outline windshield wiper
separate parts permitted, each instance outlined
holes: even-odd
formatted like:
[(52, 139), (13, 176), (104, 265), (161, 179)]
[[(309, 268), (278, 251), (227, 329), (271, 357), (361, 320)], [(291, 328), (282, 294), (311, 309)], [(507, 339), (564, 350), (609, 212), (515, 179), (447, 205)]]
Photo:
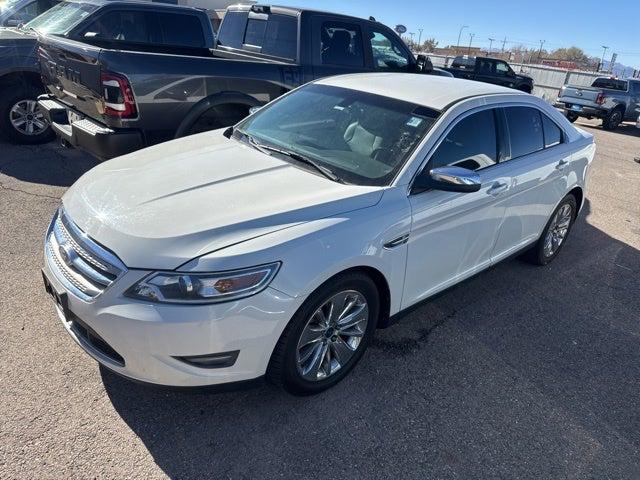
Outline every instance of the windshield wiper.
[(253, 136), (244, 132), (239, 132), (246, 137), (250, 145), (259, 151), (270, 156), (270, 152), (277, 153), (288, 157), (296, 161), (312, 166), (317, 171), (327, 178), (335, 182), (342, 183), (346, 182), (336, 175), (333, 171), (309, 158), (294, 151), (289, 150), (258, 142)]

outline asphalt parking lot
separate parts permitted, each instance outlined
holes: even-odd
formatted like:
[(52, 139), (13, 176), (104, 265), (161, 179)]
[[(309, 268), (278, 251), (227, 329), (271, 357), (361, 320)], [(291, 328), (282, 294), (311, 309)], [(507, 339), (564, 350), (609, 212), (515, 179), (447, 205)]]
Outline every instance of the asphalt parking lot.
[(267, 385), (243, 391), (222, 393), (180, 393), (140, 386), (102, 370), (69, 339), (41, 285), (42, 237), (65, 189), (96, 163), (83, 153), (57, 146), (19, 147), (0, 142), (0, 459), (0, 478), (275, 478), (626, 479), (640, 479), (640, 166), (632, 158), (640, 155), (640, 131), (627, 124), (616, 132), (604, 132), (592, 122), (578, 122), (595, 135), (598, 147), (587, 193), (588, 201), (562, 254), (548, 267), (534, 267), (515, 259), (502, 263), (413, 311), (394, 327), (378, 332), (374, 344), (351, 375), (334, 389), (312, 398), (295, 398)]

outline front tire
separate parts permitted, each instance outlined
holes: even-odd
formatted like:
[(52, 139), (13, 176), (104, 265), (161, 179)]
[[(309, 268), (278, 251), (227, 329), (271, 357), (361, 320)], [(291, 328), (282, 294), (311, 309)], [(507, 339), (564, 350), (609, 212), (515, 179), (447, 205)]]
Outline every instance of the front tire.
[(35, 87), (27, 85), (7, 88), (0, 99), (0, 131), (10, 141), (14, 143), (31, 145), (45, 143), (51, 141), (55, 135), (37, 104), (37, 98), (41, 92)]
[(523, 258), (529, 262), (538, 265), (546, 265), (552, 261), (558, 254), (564, 245), (570, 232), (577, 215), (577, 203), (575, 198), (572, 194), (568, 194), (560, 203), (556, 208), (550, 218), (541, 236), (534, 246), (523, 255)]
[(333, 386), (343, 379), (356, 365), (364, 353), (370, 342), (377, 324), (380, 306), (379, 294), (375, 283), (366, 275), (357, 272), (343, 274), (324, 284), (311, 294), (296, 313), (282, 334), (274, 350), (267, 371), (267, 378), (270, 382), (283, 387), (288, 392), (297, 395), (312, 395), (323, 391)]

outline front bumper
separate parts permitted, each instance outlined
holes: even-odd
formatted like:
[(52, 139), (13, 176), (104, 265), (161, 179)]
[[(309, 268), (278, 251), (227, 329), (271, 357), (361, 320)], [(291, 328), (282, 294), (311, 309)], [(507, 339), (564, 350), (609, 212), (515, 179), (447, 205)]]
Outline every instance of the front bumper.
[[(53, 302), (59, 317), (68, 333), (83, 350), (100, 363), (119, 374), (141, 382), (178, 387), (196, 387), (252, 380), (264, 375), (273, 349), (284, 328), (299, 306), (300, 300), (286, 295), (270, 287), (256, 295), (242, 300), (210, 305), (177, 305), (145, 303), (123, 296), (124, 290), (151, 272), (131, 269), (91, 302), (82, 300), (66, 289), (56, 276), (46, 258), (43, 273), (53, 294), (66, 299), (64, 308)], [(193, 365), (178, 358), (220, 353), (238, 352), (233, 365), (220, 368), (205, 368)]]
[[(55, 134), (70, 145), (81, 149), (102, 160), (109, 159), (135, 151), (145, 147), (144, 139), (140, 131), (133, 129), (115, 129), (96, 122), (58, 101), (51, 95), (43, 95), (38, 98), (38, 103), (41, 110), (50, 123)], [(73, 111), (79, 119), (72, 122), (69, 121), (68, 111)]]

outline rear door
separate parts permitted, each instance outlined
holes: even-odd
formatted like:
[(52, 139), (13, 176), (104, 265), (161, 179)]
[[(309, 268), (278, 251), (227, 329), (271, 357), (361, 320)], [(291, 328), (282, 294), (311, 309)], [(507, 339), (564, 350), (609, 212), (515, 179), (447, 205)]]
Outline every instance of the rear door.
[(312, 50), (313, 72), (315, 78), (366, 71), (370, 69), (370, 62), (366, 55), (364, 36), (365, 32), (362, 24), (358, 22), (346, 21), (329, 16), (319, 15), (314, 15), (312, 22)]
[(555, 122), (542, 111), (532, 106), (516, 105), (504, 107), (500, 113), (505, 136), (508, 140), (508, 149), (503, 165), (508, 176), (512, 179), (509, 187), (504, 196), (506, 210), (492, 257), (494, 262), (506, 257), (528, 244), (533, 242), (539, 237), (553, 210), (566, 193), (569, 175), (571, 171), (571, 152), (569, 144), (565, 142), (565, 133)]

